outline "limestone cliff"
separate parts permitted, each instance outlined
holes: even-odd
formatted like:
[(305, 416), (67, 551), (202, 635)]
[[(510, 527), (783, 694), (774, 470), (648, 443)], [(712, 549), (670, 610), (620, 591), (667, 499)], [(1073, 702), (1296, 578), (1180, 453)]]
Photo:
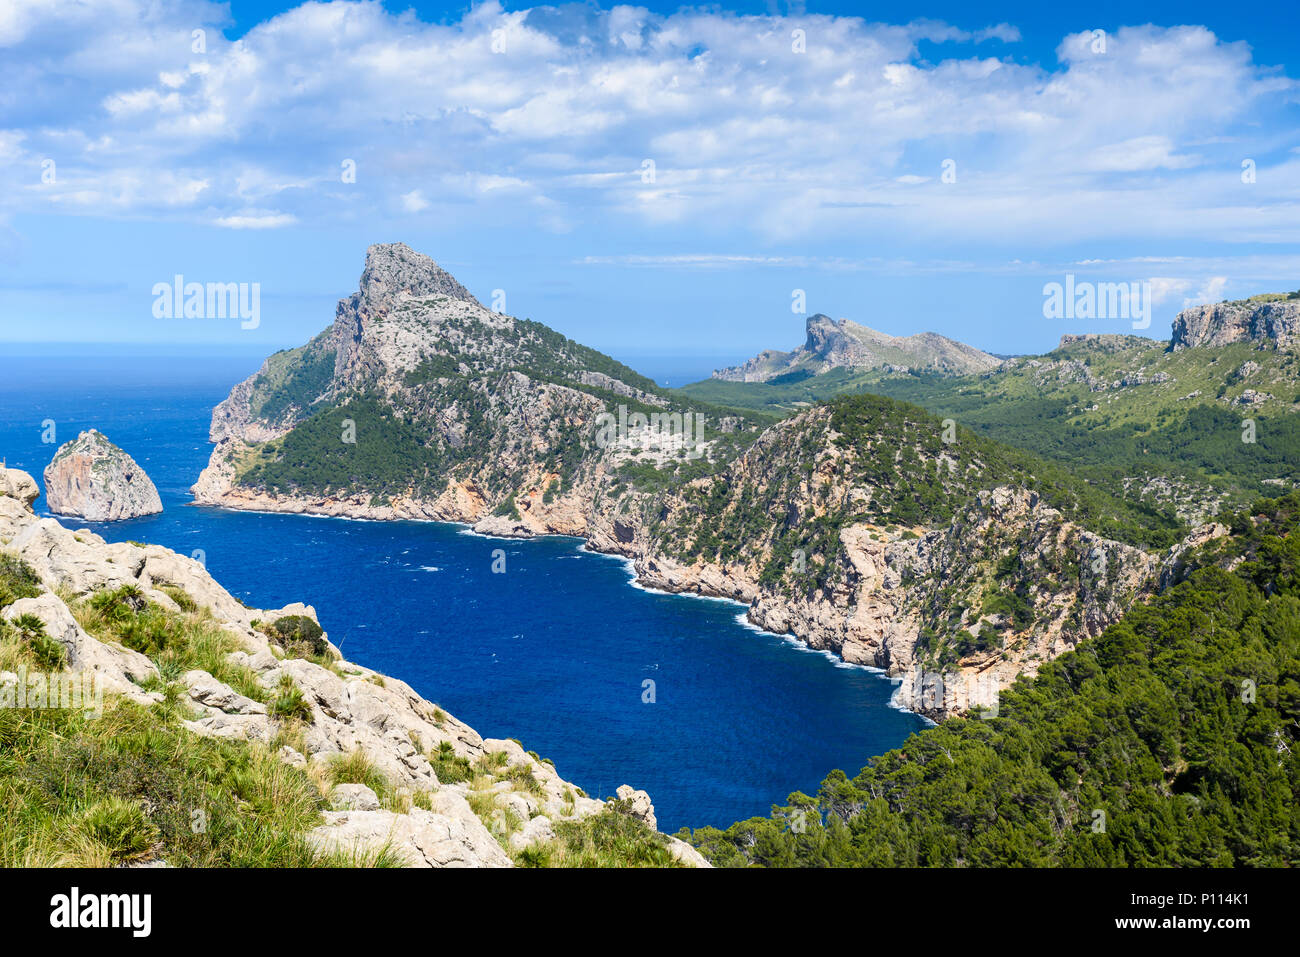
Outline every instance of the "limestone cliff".
[(156, 488), (144, 471), (129, 455), (96, 430), (88, 430), (59, 448), (50, 464), (44, 471), (46, 501), (50, 510), (57, 514), (80, 517), (92, 521), (111, 521), (132, 518), (162, 512), (162, 504)]
[(1204, 305), (1184, 310), (1174, 318), (1170, 350), (1207, 346), (1223, 346), (1242, 341), (1269, 343), (1285, 348), (1300, 344), (1300, 295), (1285, 296), (1270, 295), (1252, 299)]
[[(874, 431), (846, 441), (844, 432), (861, 422), (823, 406), (775, 426), (717, 476), (702, 479), (656, 502), (654, 522), (622, 525), (623, 536), (597, 536), (596, 547), (633, 556), (640, 581), (666, 590), (698, 592), (748, 603), (750, 621), (777, 634), (792, 634), (851, 663), (877, 667), (899, 680), (896, 703), (936, 719), (995, 702), (997, 691), (1118, 620), (1134, 601), (1152, 590), (1186, 545), (1161, 556), (1097, 535), (1050, 504), (1032, 488), (1032, 476), (1003, 466), (969, 436), (946, 446), (924, 419), (893, 408), (894, 417), (873, 422)], [(914, 502), (929, 500), (926, 512), (913, 511)]]

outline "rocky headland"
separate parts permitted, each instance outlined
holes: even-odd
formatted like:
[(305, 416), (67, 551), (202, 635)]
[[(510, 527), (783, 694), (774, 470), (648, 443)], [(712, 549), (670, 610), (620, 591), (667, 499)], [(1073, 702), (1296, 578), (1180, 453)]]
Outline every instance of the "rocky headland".
[[(894, 676), (897, 704), (937, 719), (962, 712), (1113, 622), (1152, 588), (1183, 546), (1160, 555), (1099, 535), (1040, 496), (1031, 473), (993, 461), (998, 451), (968, 439), (948, 444), (939, 421), (883, 399), (809, 410), (761, 430), (744, 423), (736, 434), (710, 434), (700, 450), (702, 476), (664, 483), (684, 466), (660, 455), (647, 474), (646, 444), (632, 433), (605, 445), (595, 441), (597, 417), (618, 402), (644, 400), (643, 409), (670, 408), (677, 399), (625, 368), (536, 324), (489, 312), (430, 259), (399, 244), (370, 248), (358, 293), (340, 302), (335, 324), (300, 350), (275, 355), (218, 406), (210, 429), (215, 451), (193, 490), (198, 504), (371, 519), (459, 521), (484, 534), (515, 537), (560, 533), (585, 538), (590, 549), (631, 559), (638, 582), (664, 590), (727, 598), (749, 605), (749, 621)], [(390, 472), (357, 444), (376, 431), (414, 461)], [(832, 358), (842, 323), (816, 338)], [(332, 460), (349, 461), (345, 479), (330, 480)], [(286, 467), (289, 458), (321, 462), (311, 469)], [(999, 360), (976, 357), (982, 369)], [(371, 482), (350, 478), (368, 470)]]

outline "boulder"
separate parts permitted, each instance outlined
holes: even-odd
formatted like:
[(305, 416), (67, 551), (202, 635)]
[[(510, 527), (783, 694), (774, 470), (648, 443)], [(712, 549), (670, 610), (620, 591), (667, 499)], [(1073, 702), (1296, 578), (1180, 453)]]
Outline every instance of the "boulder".
[(4, 467), (0, 467), (0, 497), (8, 497), (16, 499), (24, 505), (29, 507), (40, 494), (37, 484), (30, 474), (21, 470)]
[(646, 791), (633, 789), (630, 785), (622, 785), (616, 791), (618, 800), (628, 802), (630, 815), (646, 823), (652, 830), (657, 829), (657, 822), (650, 796)]
[(555, 836), (554, 828), (550, 819), (542, 814), (526, 821), (520, 830), (510, 836), (510, 844), (512, 849), (517, 851), (523, 848), (539, 843), (543, 843), (553, 840)]
[(266, 707), (259, 702), (241, 694), (203, 670), (193, 670), (186, 673), (183, 679), (187, 687), (188, 694), (192, 701), (210, 711), (239, 714), (266, 714)]
[(381, 810), (359, 811), (328, 811), (323, 813), (324, 823), (306, 834), (307, 842), (321, 852), (341, 852), (355, 859), (371, 858), (385, 848), (407, 866), (420, 868), (435, 867), (510, 867), (512, 862), (500, 845), (466, 806), (467, 814), (452, 815), (416, 808), (405, 814)]
[(349, 783), (337, 784), (331, 791), (329, 796), (331, 807), (337, 810), (368, 811), (377, 811), (382, 808), (378, 797), (372, 789), (363, 784)]

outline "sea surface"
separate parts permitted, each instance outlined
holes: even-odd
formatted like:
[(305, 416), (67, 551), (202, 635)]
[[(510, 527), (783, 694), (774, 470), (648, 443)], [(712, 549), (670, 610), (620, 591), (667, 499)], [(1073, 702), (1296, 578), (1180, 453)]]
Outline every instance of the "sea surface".
[[(926, 721), (888, 706), (893, 686), (885, 677), (748, 626), (736, 603), (651, 592), (632, 585), (626, 561), (582, 551), (579, 539), (557, 537), (518, 542), (482, 538), (452, 524), (372, 522), (230, 511), (190, 505), (189, 488), (207, 461), (210, 409), (259, 364), (255, 358), (95, 355), (0, 355), (0, 457), (40, 478), (57, 447), (86, 428), (97, 427), (139, 461), (160, 489), (163, 514), (109, 525), (64, 520), (112, 539), (147, 541), (203, 557), (216, 580), (253, 607), (277, 607), (298, 600), (314, 606), (330, 637), (350, 659), (402, 679), (487, 737), (516, 737), (593, 796), (609, 796), (624, 782), (651, 793), (662, 830), (728, 824), (767, 812), (794, 790), (814, 793), (827, 772), (839, 767), (852, 776), (872, 757), (899, 745)], [(492, 573), (493, 549), (505, 550), (506, 573)]]

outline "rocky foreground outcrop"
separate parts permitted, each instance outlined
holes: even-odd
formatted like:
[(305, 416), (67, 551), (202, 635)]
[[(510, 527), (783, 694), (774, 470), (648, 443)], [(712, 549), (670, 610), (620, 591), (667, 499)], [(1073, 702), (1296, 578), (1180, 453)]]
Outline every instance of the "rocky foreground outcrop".
[[(96, 675), (105, 691), (148, 706), (164, 699), (157, 687), (158, 667), (143, 654), (94, 637), (80, 626), (70, 602), (129, 585), (139, 590), (143, 599), (179, 613), (178, 598), (199, 613), (208, 613), (239, 647), (226, 658), (231, 665), (249, 670), (264, 689), (301, 696), (306, 716), (294, 727), (297, 747), (281, 746), (279, 756), (287, 763), (308, 769), (360, 751), (404, 799), (384, 807), (373, 790), (363, 785), (335, 785), (328, 795), (332, 806), (306, 840), (323, 851), (341, 850), (360, 859), (384, 849), (408, 866), (512, 866), (511, 851), (550, 840), (555, 825), (606, 811), (607, 803), (590, 798), (515, 741), (487, 739), (425, 699), (404, 682), (346, 660), (323, 636), (333, 659), (328, 666), (290, 654), (267, 634), (266, 623), (297, 615), (315, 621), (315, 610), (300, 603), (273, 610), (249, 609), (214, 580), (199, 562), (159, 546), (107, 542), (96, 534), (33, 515), (30, 504), (35, 483), (24, 472), (0, 468), (0, 549), (27, 562), (39, 578), (43, 592), (11, 602), (2, 610), (5, 621), (33, 615), (63, 650), (69, 671)], [(191, 717), (183, 723), (195, 734), (270, 744), (283, 729), (266, 704), (242, 694), (207, 671), (190, 670), (179, 678)], [(432, 762), (442, 756), (478, 760), (490, 755), (501, 779), (489, 793), (472, 793), (467, 783), (441, 783)], [(619, 793), (632, 815), (655, 827), (649, 795), (625, 787)], [(666, 837), (671, 855), (689, 866), (708, 866), (693, 847)], [(518, 821), (507, 837), (496, 822)], [(531, 783), (524, 791), (511, 785), (522, 777)], [(0, 682), (14, 682), (18, 676), (6, 672)]]
[(162, 504), (155, 485), (135, 460), (96, 429), (79, 433), (77, 438), (61, 446), (44, 472), (46, 499), (50, 511), (56, 514), (79, 517), (91, 521), (116, 521), (162, 512)]

